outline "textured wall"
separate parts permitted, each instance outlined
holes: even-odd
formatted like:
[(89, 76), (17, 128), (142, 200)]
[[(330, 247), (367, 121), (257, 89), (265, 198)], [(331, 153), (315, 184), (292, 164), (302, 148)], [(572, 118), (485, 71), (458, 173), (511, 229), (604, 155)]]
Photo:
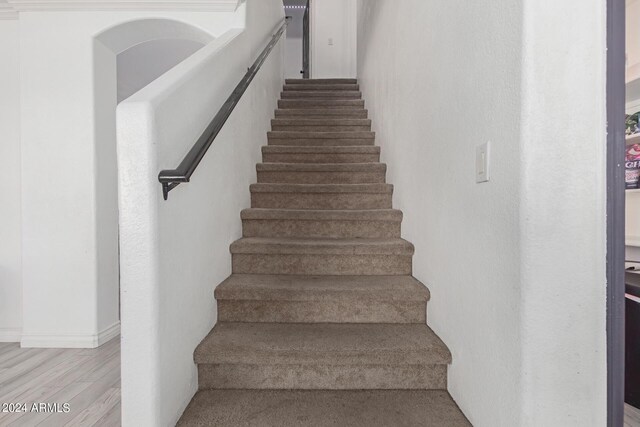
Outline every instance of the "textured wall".
[(22, 321), (22, 270), (21, 231), (21, 180), (20, 165), (21, 161), (19, 103), (19, 24), (17, 20), (0, 20), (0, 87), (0, 149), (0, 157), (3, 161), (4, 177), (0, 182), (0, 193), (3, 201), (0, 216), (0, 341), (12, 342), (20, 340)]
[[(604, 95), (604, 13), (602, 0), (589, 0), (577, 10), (549, 1), (447, 2), (360, 0), (358, 14), (358, 75), (384, 160), (389, 163), (389, 181), (395, 185), (394, 204), (405, 212), (402, 235), (415, 244), (414, 274), (431, 288), (428, 321), (454, 353), (449, 374), (450, 392), (475, 426), (604, 425), (605, 406), (605, 342)], [(475, 147), (489, 140), (491, 145), (491, 182), (475, 184)]]
[[(123, 11), (51, 12), (22, 12), (19, 22), (20, 36), (20, 89), (22, 170), (23, 276), (23, 346), (90, 347), (118, 332), (118, 298), (117, 183), (115, 141), (116, 74), (115, 51), (111, 51), (95, 38), (110, 28), (132, 21), (149, 21), (150, 15), (166, 23), (146, 30), (152, 39), (169, 35), (177, 39), (175, 22), (201, 33), (207, 29), (211, 37), (243, 23), (235, 13), (148, 11)], [(131, 31), (117, 32), (122, 36), (106, 44), (124, 46), (130, 41)]]
[[(356, 29), (357, 23), (356, 0), (317, 0), (311, 2), (310, 20), (311, 68), (311, 78), (351, 78), (356, 76)], [(332, 44), (328, 43), (331, 38)]]
[(168, 202), (163, 201), (157, 175), (160, 170), (176, 167), (266, 44), (284, 16), (281, 0), (249, 0), (246, 5), (246, 27), (242, 30), (230, 30), (149, 85), (120, 104), (118, 108), (118, 143), (122, 276), (122, 368), (123, 420), (125, 426), (168, 426), (174, 424), (197, 389), (197, 374), (193, 359), (193, 350), (216, 322), (216, 310), (213, 289), (231, 273), (230, 243), (241, 236), (240, 211), (250, 205), (248, 186), (255, 181), (255, 169), (283, 82), (283, 43), (278, 44), (248, 89), (188, 184), (181, 185), (170, 193)]

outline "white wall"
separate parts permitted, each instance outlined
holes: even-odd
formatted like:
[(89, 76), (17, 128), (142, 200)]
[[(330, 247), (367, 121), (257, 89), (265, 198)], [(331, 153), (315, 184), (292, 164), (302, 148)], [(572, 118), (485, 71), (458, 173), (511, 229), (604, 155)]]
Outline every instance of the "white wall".
[[(528, 0), (525, 3), (521, 175), (522, 179), (520, 217), (521, 255), (523, 390), (523, 422), (527, 425), (601, 426), (606, 424), (606, 226), (606, 9), (605, 0), (582, 1), (579, 9), (567, 2)], [(571, 16), (571, 25), (566, 25), (566, 16)], [(578, 123), (571, 119), (581, 117)]]
[[(640, 1), (636, 0), (626, 0), (626, 44), (627, 66), (636, 68), (640, 67)], [(640, 77), (638, 70), (634, 71), (634, 77), (636, 78)]]
[[(626, 197), (626, 209), (625, 228), (626, 242), (628, 246), (626, 248), (626, 258), (635, 261), (640, 261), (640, 192), (634, 191), (636, 192), (627, 192)], [(633, 264), (636, 268), (640, 268), (640, 264)], [(631, 266), (632, 264), (627, 265)]]
[[(460, 0), (444, 3), (420, 1), (358, 0), (358, 76), (388, 171), (388, 180), (395, 185), (394, 205), (404, 211), (403, 236), (415, 244), (414, 275), (430, 287), (429, 323), (454, 353), (449, 373), (449, 391), (475, 426), (603, 425), (605, 421), (605, 265), (604, 2), (590, 0), (577, 9), (561, 2), (532, 0), (472, 3)], [(475, 184), (475, 147), (489, 140), (491, 144), (491, 182)], [(572, 15), (571, 27), (559, 22)]]
[[(627, 91), (626, 98), (627, 102), (626, 109), (626, 114), (633, 114), (640, 111), (640, 82), (636, 79), (640, 78), (640, 1), (636, 0), (626, 0), (626, 39), (627, 69), (626, 78), (627, 82), (635, 80), (633, 83), (627, 85)], [(626, 217), (625, 232), (629, 246), (626, 247), (626, 258), (632, 260), (640, 260), (640, 194), (636, 193), (627, 193), (626, 202)], [(640, 268), (637, 264), (635, 268)]]
[(355, 78), (357, 71), (356, 53), (357, 39), (357, 0), (311, 0), (310, 7), (311, 78)]
[(249, 0), (246, 4), (246, 25), (244, 30), (232, 30), (218, 38), (142, 90), (120, 104), (118, 108), (118, 145), (122, 266), (122, 405), (124, 426), (168, 426), (174, 424), (197, 389), (197, 375), (192, 352), (216, 321), (216, 308), (212, 290), (231, 273), (230, 243), (241, 236), (240, 210), (250, 206), (248, 185), (255, 181), (255, 170), (283, 81), (283, 51), (281, 42), (259, 72), (188, 184), (181, 185), (172, 191), (165, 203), (157, 178), (159, 170), (175, 168), (265, 45), (284, 16), (281, 0)]
[(154, 80), (204, 46), (201, 42), (182, 39), (156, 39), (136, 45), (117, 55), (117, 61), (118, 103), (127, 98)]
[[(301, 72), (303, 68), (303, 26), (305, 9), (300, 7), (306, 6), (306, 0), (285, 0), (285, 13), (288, 16), (292, 18), (288, 24), (284, 48), (285, 62), (284, 68), (285, 78), (302, 78)], [(296, 6), (287, 8), (286, 6)]]
[[(92, 12), (42, 12), (20, 13), (21, 81), (22, 180), (24, 324), (22, 346), (94, 347), (118, 333), (118, 270), (115, 139), (116, 71), (115, 54), (93, 38), (113, 26), (150, 17), (186, 22), (195, 28), (194, 32), (208, 31), (213, 36), (242, 24), (238, 13), (96, 11)], [(150, 37), (173, 37), (171, 25), (157, 27)], [(125, 38), (109, 41), (114, 44), (126, 42)], [(100, 59), (103, 66), (94, 66)]]
[(303, 78), (301, 72), (303, 68), (303, 42), (302, 38), (287, 37), (284, 41), (285, 59), (284, 66), (285, 78)]
[(19, 341), (22, 327), (22, 298), (21, 223), (21, 178), (20, 174), (21, 152), (20, 148), (19, 85), (19, 57), (18, 20), (0, 20), (0, 102), (0, 159), (2, 159), (3, 177), (0, 181), (0, 192), (3, 201), (0, 213), (0, 342), (8, 342)]
[(640, 1), (636, 0), (626, 0), (626, 80), (627, 84), (626, 89), (626, 106), (627, 114), (632, 114), (640, 111)]

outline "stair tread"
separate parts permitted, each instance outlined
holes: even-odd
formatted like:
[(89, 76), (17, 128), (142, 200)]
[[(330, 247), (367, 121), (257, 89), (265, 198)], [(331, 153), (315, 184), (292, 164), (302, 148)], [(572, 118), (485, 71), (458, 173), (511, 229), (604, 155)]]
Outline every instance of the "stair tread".
[(327, 96), (332, 97), (341, 95), (345, 94), (350, 98), (353, 96), (359, 97), (363, 94), (358, 90), (347, 89), (345, 90), (306, 90), (290, 89), (281, 92), (281, 100), (283, 96), (301, 96), (318, 97)]
[(331, 126), (370, 126), (372, 122), (370, 119), (346, 119), (342, 118), (338, 119), (328, 119), (308, 118), (304, 117), (295, 119), (287, 118), (276, 118), (271, 120), (272, 125), (290, 126), (318, 126), (322, 125)]
[(451, 355), (448, 349), (436, 334), (425, 324), (377, 324), (285, 323), (229, 323), (223, 322), (217, 324), (195, 350), (195, 362), (201, 364), (250, 364), (259, 365), (282, 364), (305, 365), (427, 365), (447, 364), (451, 363)]
[(325, 427), (334, 426), (373, 427), (396, 426), (467, 427), (471, 425), (446, 390), (367, 390), (345, 391), (320, 390), (206, 390), (197, 393), (178, 423), (178, 427), (215, 426), (270, 426), (293, 427)]
[(278, 139), (337, 139), (335, 138), (344, 139), (371, 139), (375, 138), (375, 132), (369, 131), (341, 131), (335, 132), (327, 131), (323, 132), (317, 131), (269, 131), (267, 134), (269, 138)]
[(286, 79), (284, 84), (357, 84), (357, 79), (353, 78), (332, 78), (312, 79), (295, 78), (291, 79)]
[(378, 154), (382, 151), (379, 146), (363, 146), (359, 145), (345, 146), (297, 146), (293, 145), (289, 146), (274, 145), (262, 146), (262, 153), (294, 153), (317, 154)]
[(314, 254), (321, 255), (325, 254), (362, 255), (382, 254), (387, 255), (402, 255), (411, 256), (414, 252), (414, 246), (409, 242), (399, 238), (363, 239), (311, 238), (310, 239), (292, 238), (258, 237), (249, 237), (239, 239), (230, 245), (231, 254), (260, 254), (264, 253), (273, 254)]
[(346, 117), (361, 116), (368, 116), (368, 110), (360, 107), (342, 108), (338, 109), (329, 107), (319, 107), (317, 108), (288, 108), (284, 109), (280, 108), (275, 110), (275, 114), (276, 118), (283, 117), (300, 117), (309, 118), (318, 116), (323, 117), (329, 117), (342, 116)]
[(324, 220), (357, 221), (391, 221), (398, 222), (402, 221), (403, 216), (402, 211), (393, 209), (350, 210), (305, 210), (283, 209), (248, 208), (241, 212), (241, 220), (274, 219), (305, 220), (313, 221)]
[(230, 244), (233, 273), (214, 289), (218, 303), (218, 322), (193, 352), (201, 390), (195, 395), (177, 425), (230, 425), (328, 426), (333, 425), (374, 426), (398, 425), (471, 426), (447, 391), (447, 366), (453, 358), (448, 348), (425, 322), (429, 290), (412, 275), (413, 244), (399, 237), (403, 213), (392, 208), (393, 185), (384, 183), (387, 165), (379, 162), (380, 153), (357, 79), (286, 79), (268, 134), (268, 145), (262, 148), (264, 162), (256, 165), (259, 183), (250, 185), (252, 208), (241, 211), (244, 237)]
[(282, 110), (283, 106), (289, 105), (289, 108), (303, 107), (312, 107), (329, 106), (334, 108), (339, 107), (344, 107), (348, 108), (359, 107), (364, 108), (364, 100), (360, 99), (327, 99), (320, 98), (316, 99), (279, 99), (278, 104)]
[(288, 90), (297, 91), (332, 91), (353, 90), (358, 91), (360, 87), (357, 83), (327, 83), (323, 84), (309, 83), (299, 83), (297, 84), (285, 84), (283, 88), (284, 91), (290, 91)]
[(219, 300), (299, 301), (321, 301), (342, 300), (346, 298), (356, 299), (360, 301), (428, 301), (430, 297), (428, 289), (420, 282), (411, 276), (310, 276), (233, 274), (218, 286), (215, 291), (215, 297)]
[(265, 183), (250, 184), (250, 190), (253, 194), (261, 192), (268, 193), (330, 193), (334, 194), (339, 193), (368, 193), (372, 194), (379, 193), (393, 193), (393, 185), (389, 184), (376, 183), (372, 184), (287, 184)]
[(315, 163), (311, 164), (307, 163), (260, 163), (256, 164), (257, 171), (282, 172), (290, 171), (293, 172), (386, 172), (387, 168), (385, 163), (370, 162), (368, 163)]

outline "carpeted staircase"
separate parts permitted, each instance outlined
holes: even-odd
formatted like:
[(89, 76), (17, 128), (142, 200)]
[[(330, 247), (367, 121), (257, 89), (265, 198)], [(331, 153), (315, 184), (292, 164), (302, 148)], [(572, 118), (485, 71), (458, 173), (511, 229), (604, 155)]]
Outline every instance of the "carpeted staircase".
[(356, 79), (322, 80), (287, 80), (268, 137), (268, 145), (262, 149), (264, 163), (257, 164), (258, 183), (251, 185), (251, 209), (242, 211), (243, 238), (231, 244), (233, 274), (214, 290), (218, 305), (218, 323), (195, 351), (200, 387), (178, 425), (187, 426), (470, 426), (447, 392), (447, 365), (452, 362), (449, 350), (426, 324), (426, 306), (430, 292), (412, 276), (413, 245), (400, 237), (402, 212), (392, 209), (392, 186), (385, 182), (386, 165), (378, 162), (380, 156)]

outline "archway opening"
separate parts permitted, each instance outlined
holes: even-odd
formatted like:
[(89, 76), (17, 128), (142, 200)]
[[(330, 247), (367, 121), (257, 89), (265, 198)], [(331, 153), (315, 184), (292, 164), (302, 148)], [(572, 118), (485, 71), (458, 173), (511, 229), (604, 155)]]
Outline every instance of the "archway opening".
[(112, 323), (120, 318), (119, 237), (118, 202), (118, 174), (116, 144), (116, 108), (118, 103), (129, 97), (180, 63), (214, 39), (209, 33), (186, 23), (168, 19), (144, 19), (124, 23), (110, 28), (95, 36), (93, 45), (94, 69), (94, 93), (95, 105), (94, 112), (95, 132), (96, 192), (97, 251), (98, 265), (97, 317), (99, 325)]

